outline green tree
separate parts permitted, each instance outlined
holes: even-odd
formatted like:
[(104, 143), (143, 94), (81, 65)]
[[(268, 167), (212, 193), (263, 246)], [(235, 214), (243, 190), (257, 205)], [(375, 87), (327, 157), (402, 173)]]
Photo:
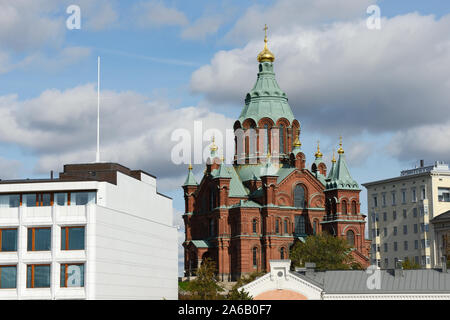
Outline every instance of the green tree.
[(318, 270), (331, 270), (361, 268), (354, 260), (350, 253), (351, 249), (344, 238), (336, 237), (325, 232), (314, 235), (307, 236), (305, 243), (298, 241), (291, 247), (290, 257), (292, 262), (292, 267), (303, 267), (305, 262), (311, 262), (315, 263)]
[(421, 266), (419, 264), (412, 261), (410, 261), (407, 257), (402, 263), (402, 268), (406, 270), (411, 269), (421, 269)]
[(197, 277), (188, 284), (187, 289), (191, 295), (191, 299), (210, 300), (223, 299), (218, 293), (224, 290), (218, 283), (218, 279), (216, 275), (216, 271), (217, 271), (215, 262), (209, 258), (208, 258), (203, 261), (201, 265), (197, 271)]
[(263, 276), (265, 273), (261, 271), (259, 272), (256, 271), (246, 276), (241, 276), (241, 277), (233, 286), (229, 293), (227, 295), (226, 299), (231, 300), (251, 300), (254, 298), (253, 297), (249, 295), (249, 293), (242, 289), (238, 290), (241, 287), (253, 281), (257, 278)]

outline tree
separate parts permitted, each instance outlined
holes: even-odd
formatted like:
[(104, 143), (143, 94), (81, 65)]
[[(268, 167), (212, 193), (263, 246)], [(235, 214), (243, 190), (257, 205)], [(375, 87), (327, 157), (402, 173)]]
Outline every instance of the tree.
[(218, 294), (224, 289), (218, 284), (218, 279), (216, 275), (216, 265), (214, 261), (207, 257), (202, 263), (200, 267), (197, 271), (197, 277), (190, 282), (187, 289), (191, 294), (191, 299), (210, 300), (214, 300), (223, 298)]
[(315, 235), (311, 235), (307, 237), (305, 243), (298, 241), (292, 246), (290, 254), (293, 267), (303, 267), (305, 262), (310, 262), (315, 263), (318, 270), (335, 270), (342, 269), (359, 268), (350, 253), (351, 252), (351, 248), (345, 239), (333, 236), (325, 232)]
[(411, 269), (421, 269), (421, 266), (419, 264), (409, 260), (407, 257), (402, 263), (402, 268), (406, 270)]
[(241, 276), (241, 277), (232, 288), (228, 294), (226, 298), (229, 300), (251, 300), (254, 298), (253, 297), (249, 295), (249, 293), (242, 289), (238, 290), (241, 287), (253, 281), (257, 278), (264, 275), (265, 273), (261, 271), (259, 272), (256, 271), (246, 276)]

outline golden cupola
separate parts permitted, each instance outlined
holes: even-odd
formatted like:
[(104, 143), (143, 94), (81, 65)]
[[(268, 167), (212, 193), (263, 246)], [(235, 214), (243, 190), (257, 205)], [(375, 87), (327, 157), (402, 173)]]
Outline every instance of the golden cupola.
[(258, 54), (257, 59), (260, 63), (265, 62), (272, 62), (276, 59), (275, 58), (272, 52), (268, 49), (267, 44), (268, 40), (267, 39), (267, 30), (268, 28), (266, 24), (264, 28), (265, 34), (264, 43), (265, 41), (264, 49)]

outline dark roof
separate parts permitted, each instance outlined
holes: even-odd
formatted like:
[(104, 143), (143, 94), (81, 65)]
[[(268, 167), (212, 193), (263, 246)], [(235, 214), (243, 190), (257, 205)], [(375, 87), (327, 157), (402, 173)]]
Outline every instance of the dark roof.
[(450, 292), (450, 273), (431, 269), (421, 269), (417, 270), (402, 270), (403, 275), (394, 275), (394, 270), (379, 270), (381, 277), (381, 289), (369, 289), (367, 285), (367, 281), (370, 274), (363, 270), (350, 270), (320, 271), (307, 273), (303, 272), (296, 272), (297, 276), (322, 288), (326, 293), (337, 294), (358, 294), (360, 293), (371, 294), (404, 293), (435, 293)]
[(440, 221), (450, 220), (450, 210), (448, 211), (443, 213), (433, 218), (431, 221), (433, 223), (442, 222)]

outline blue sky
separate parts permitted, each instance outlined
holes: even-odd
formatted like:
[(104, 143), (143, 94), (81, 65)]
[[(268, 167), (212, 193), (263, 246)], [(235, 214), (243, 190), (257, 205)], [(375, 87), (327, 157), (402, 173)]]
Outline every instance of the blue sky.
[[(360, 183), (394, 176), (424, 159), (429, 163), (438, 160), (449, 161), (450, 117), (448, 110), (450, 79), (448, 71), (450, 66), (450, 3), (445, 1), (369, 0), (316, 1), (310, 0), (234, 1), (164, 1), (72, 0), (6, 1), (0, 5), (0, 50), (0, 178), (45, 177), (52, 170), (60, 172), (64, 163), (93, 161), (95, 156), (95, 131), (97, 56), (102, 58), (102, 160), (119, 162), (131, 168), (141, 168), (158, 176), (161, 191), (173, 197), (178, 222), (184, 205), (181, 185), (186, 175), (186, 165), (177, 166), (170, 162), (170, 133), (177, 128), (191, 128), (194, 119), (203, 121), (206, 127), (229, 128), (239, 115), (245, 95), (256, 79), (257, 67), (256, 57), (263, 45), (263, 25), (269, 24), (269, 46), (276, 56), (275, 69), (280, 86), (286, 92), (295, 115), (302, 125), (301, 139), (308, 164), (312, 163), (317, 139), (321, 140), (321, 149), (328, 162), (341, 134), (352, 175)], [(81, 30), (68, 30), (64, 24), (67, 18), (66, 7), (75, 3), (81, 7)], [(381, 30), (368, 30), (365, 23), (367, 6), (379, 4), (382, 18)], [(362, 210), (366, 212), (366, 194), (362, 188)], [(196, 165), (194, 171), (199, 179), (204, 165)]]

